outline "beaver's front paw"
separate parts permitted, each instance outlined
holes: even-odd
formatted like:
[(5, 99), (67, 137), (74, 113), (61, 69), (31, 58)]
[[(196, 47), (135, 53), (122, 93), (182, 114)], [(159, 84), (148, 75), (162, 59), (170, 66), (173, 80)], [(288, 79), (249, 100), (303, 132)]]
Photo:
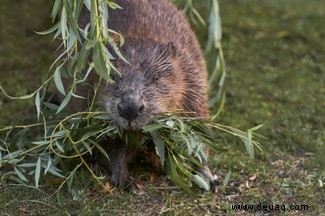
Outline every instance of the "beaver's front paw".
[(112, 174), (109, 182), (111, 187), (120, 187), (130, 192), (134, 190), (133, 182), (133, 178), (131, 177), (127, 171), (122, 171), (122, 172), (119, 170), (120, 171), (112, 172)]
[(213, 177), (209, 179), (209, 183), (210, 183), (211, 190), (213, 193), (217, 193), (218, 191), (218, 186), (222, 185), (221, 184), (221, 182), (217, 179), (219, 178), (215, 175), (213, 175)]
[(197, 171), (201, 173), (209, 182), (210, 186), (210, 190), (214, 193), (217, 193), (218, 191), (218, 186), (222, 185), (221, 184), (216, 175), (212, 175), (212, 174), (208, 166), (207, 165), (203, 165), (203, 166), (198, 168)]

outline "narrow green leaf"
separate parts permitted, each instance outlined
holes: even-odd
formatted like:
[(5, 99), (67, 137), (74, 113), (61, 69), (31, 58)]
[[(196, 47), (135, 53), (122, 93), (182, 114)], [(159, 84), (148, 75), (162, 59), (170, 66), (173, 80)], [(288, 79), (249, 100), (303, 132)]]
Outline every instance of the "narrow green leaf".
[(64, 177), (62, 174), (58, 173), (62, 171), (58, 169), (54, 166), (53, 165), (52, 163), (48, 170), (48, 172), (58, 177), (63, 178), (64, 178)]
[(35, 96), (35, 104), (37, 116), (38, 121), (41, 113), (41, 103), (40, 94), (39, 92), (41, 91), (37, 91), (36, 95)]
[(67, 50), (71, 50), (73, 47), (77, 45), (77, 37), (75, 33), (73, 33), (75, 32), (70, 30), (73, 28), (69, 27), (69, 37), (67, 41), (68, 41), (67, 48)]
[(110, 8), (115, 9), (123, 9), (123, 8), (114, 2), (107, 0), (104, 1), (109, 5)]
[(77, 64), (76, 68), (77, 72), (83, 71), (82, 70), (86, 64), (87, 63), (87, 59), (89, 55), (90, 51), (91, 50), (86, 48), (88, 43), (90, 42), (86, 41), (82, 48), (80, 52), (77, 60)]
[(60, 28), (60, 22), (57, 22), (57, 23), (47, 30), (38, 32), (39, 31), (35, 31), (37, 34), (42, 35), (46, 35), (51, 33), (55, 31), (59, 28)]
[(66, 11), (65, 7), (63, 7), (61, 13), (60, 25), (62, 38), (65, 48), (67, 47), (66, 41), (67, 39), (68, 33)]
[(84, 0), (84, 2), (83, 0), (84, 4), (89, 11), (91, 11), (91, 1), (89, 0)]
[[(108, 29), (109, 33), (114, 34), (119, 36), (119, 40), (120, 44), (119, 45), (120, 47), (123, 46), (123, 45), (125, 41), (125, 40), (122, 34), (119, 33), (111, 29)], [(112, 38), (109, 40), (113, 40), (114, 41)]]
[(160, 161), (163, 168), (164, 167), (165, 159), (165, 144), (159, 132), (157, 131), (150, 131), (150, 133), (152, 137), (153, 142), (154, 142), (157, 155), (160, 157)]
[(108, 25), (107, 27), (108, 19), (108, 11), (107, 4), (105, 2), (101, 2), (98, 6), (99, 6), (99, 10), (101, 11), (101, 23), (102, 31), (101, 29), (102, 34), (105, 39), (108, 39)]
[(58, 36), (60, 36), (62, 32), (61, 27), (61, 22), (58, 23), (59, 25), (56, 32), (55, 33), (53, 37), (55, 39), (60, 37)]
[(17, 99), (28, 99), (34, 97), (34, 95), (40, 90), (38, 89), (32, 93), (27, 95), (15, 97), (8, 95), (2, 87), (0, 85), (0, 92), (1, 90), (3, 94), (7, 97), (14, 100)]
[(26, 182), (28, 182), (27, 178), (26, 178), (20, 170), (15, 166), (14, 169), (15, 172), (20, 179)]
[(194, 136), (188, 136), (187, 140), (190, 140), (186, 142), (188, 150), (188, 155), (191, 156), (194, 148), (195, 150), (198, 144), (197, 141)]
[(60, 151), (63, 153), (65, 153), (65, 151), (63, 147), (58, 143), (60, 142), (55, 141), (55, 144), (59, 150)]
[(55, 0), (54, 4), (53, 5), (52, 11), (51, 13), (52, 21), (54, 21), (57, 15), (61, 5), (61, 0)]
[(31, 144), (40, 145), (47, 145), (51, 142), (49, 141), (33, 141), (35, 142), (31, 142)]
[(103, 146), (101, 146), (97, 143), (95, 141), (91, 141), (98, 150), (109, 160), (110, 160), (110, 159), (107, 153), (102, 147)]
[(61, 77), (61, 66), (58, 66), (55, 71), (54, 74), (54, 82), (56, 87), (60, 93), (66, 96), (65, 88), (64, 87)]
[(86, 141), (82, 140), (81, 142), (85, 148), (86, 148), (88, 153), (91, 155), (92, 155), (92, 150), (88, 143)]
[(52, 164), (52, 161), (50, 155), (48, 158), (48, 162), (46, 167), (44, 171), (44, 175), (46, 175), (46, 174), (49, 170)]
[(174, 182), (179, 186), (185, 191), (190, 194), (193, 194), (193, 192), (189, 186), (188, 183), (189, 185), (188, 179), (184, 178), (181, 178), (177, 170), (176, 166), (178, 162), (178, 161), (173, 160), (174, 156), (173, 158), (172, 152), (171, 154), (168, 154), (167, 159), (167, 173), (168, 175), (171, 179)]
[(96, 43), (93, 50), (93, 61), (95, 70), (98, 75), (102, 77), (106, 80), (108, 81), (112, 79), (110, 77), (109, 75), (109, 71), (107, 67), (106, 66), (105, 60), (103, 56), (103, 54), (101, 48), (101, 44), (98, 42), (96, 42)]
[(173, 152), (173, 154), (172, 156), (175, 162), (176, 167), (177, 167), (181, 174), (187, 177), (191, 176), (190, 175), (190, 169), (188, 162), (188, 157), (183, 155), (178, 152)]
[[(91, 31), (94, 32), (95, 32), (96, 26), (97, 16), (98, 12), (97, 9), (98, 11), (97, 4), (97, 0), (92, 0), (91, 3), (90, 11), (90, 15)], [(86, 5), (87, 0), (85, 3)]]
[(36, 165), (35, 172), (35, 187), (38, 188), (39, 184), (40, 177), (41, 167), (41, 158), (38, 158)]
[(197, 18), (204, 27), (206, 24), (204, 20), (197, 10), (194, 8), (192, 10), (193, 13)]
[(61, 138), (66, 136), (66, 132), (64, 130), (60, 130), (62, 131), (59, 131), (53, 134), (52, 138)]
[(114, 40), (110, 40), (108, 41), (111, 46), (116, 54), (117, 54), (119, 58), (123, 60), (124, 62), (128, 63), (127, 59), (125, 59), (125, 58), (120, 52), (118, 47), (117, 46), (117, 45)]
[(70, 32), (70, 36), (71, 36), (73, 31), (75, 37), (76, 37), (81, 44), (82, 41), (79, 34), (77, 21), (73, 16), (72, 9), (71, 11), (71, 6), (69, 4), (70, 1), (63, 1), (64, 7), (65, 8), (68, 22), (72, 30), (72, 32)]
[(76, 82), (76, 84), (83, 83), (88, 79), (89, 75), (90, 74), (92, 70), (94, 65), (93, 64), (89, 64), (88, 68), (85, 75), (84, 75), (83, 79), (81, 79)]
[(56, 113), (57, 114), (63, 110), (66, 106), (70, 100), (72, 95), (72, 94), (71, 90), (66, 96), (59, 107)]
[(59, 106), (55, 104), (47, 102), (43, 102), (43, 105), (47, 108), (52, 111), (56, 111), (57, 110)]
[[(103, 47), (104, 53), (103, 53), (105, 57), (106, 58), (110, 60), (115, 60), (115, 59), (111, 53), (107, 48), (106, 46)], [(110, 62), (110, 66), (116, 71), (118, 72), (114, 65)]]
[[(76, 70), (76, 63), (79, 56), (79, 52), (77, 52), (69, 59), (67, 69), (68, 74), (74, 74), (74, 70)], [(61, 77), (62, 75), (63, 73), (64, 75), (64, 71), (61, 67)]]
[(184, 133), (187, 127), (186, 126), (183, 121), (184, 120), (178, 119), (177, 120), (178, 124), (179, 122), (180, 132), (183, 133)]
[(88, 99), (84, 97), (76, 94), (72, 92), (73, 93), (71, 93), (73, 97), (81, 99)]
[(19, 167), (27, 168), (36, 167), (36, 163), (26, 163), (17, 165)]
[(96, 42), (96, 40), (89, 40), (85, 45), (85, 47), (87, 50), (93, 48), (95, 46)]
[(198, 186), (206, 191), (210, 191), (210, 186), (208, 182), (202, 177), (199, 175), (195, 174), (191, 177), (193, 178), (192, 181), (198, 185)]
[(74, 18), (77, 20), (78, 19), (83, 6), (83, 1), (76, 1), (76, 4), (74, 12)]
[[(9, 160), (13, 163), (10, 164), (15, 164), (12, 162), (13, 158), (23, 155), (24, 152), (21, 150), (17, 150), (13, 152), (10, 152), (10, 154), (8, 154), (4, 156), (3, 155), (3, 160)], [(17, 160), (25, 159), (24, 158), (24, 157), (22, 157)]]

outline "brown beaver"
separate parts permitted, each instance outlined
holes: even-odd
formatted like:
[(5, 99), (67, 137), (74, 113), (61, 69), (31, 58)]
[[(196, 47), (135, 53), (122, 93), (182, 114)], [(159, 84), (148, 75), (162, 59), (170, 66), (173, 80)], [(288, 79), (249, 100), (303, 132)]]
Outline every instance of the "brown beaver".
[[(141, 130), (143, 126), (149, 123), (159, 114), (179, 110), (187, 111), (189, 116), (204, 118), (208, 118), (207, 91), (207, 73), (203, 56), (196, 37), (182, 13), (166, 0), (119, 0), (115, 2), (124, 9), (109, 10), (108, 27), (124, 35), (125, 42), (120, 51), (128, 61), (129, 64), (117, 58), (114, 62), (115, 67), (121, 72), (121, 76), (114, 72), (110, 73), (115, 84), (103, 84), (98, 100), (106, 109), (120, 126), (127, 130)], [(128, 163), (133, 157), (136, 151), (120, 141), (111, 141), (108, 150), (110, 158), (109, 166), (112, 173), (111, 180), (112, 185), (124, 185), (129, 181)], [(199, 170), (208, 178), (213, 189), (216, 188), (217, 181), (212, 175), (207, 165)], [(83, 19), (89, 20), (89, 15), (84, 15)]]

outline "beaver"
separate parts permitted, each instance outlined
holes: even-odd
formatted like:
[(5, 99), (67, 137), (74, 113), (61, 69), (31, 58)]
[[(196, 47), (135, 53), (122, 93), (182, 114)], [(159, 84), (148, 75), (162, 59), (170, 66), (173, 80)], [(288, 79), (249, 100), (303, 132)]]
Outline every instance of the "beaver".
[[(123, 129), (133, 131), (141, 131), (142, 127), (150, 123), (158, 114), (181, 110), (188, 116), (209, 119), (209, 114), (207, 102), (207, 72), (203, 55), (196, 37), (185, 17), (176, 7), (166, 0), (117, 0), (116, 3), (123, 9), (108, 9), (108, 27), (123, 35), (125, 43), (119, 50), (129, 63), (117, 58), (112, 62), (122, 76), (115, 72), (111, 71), (111, 77), (115, 83), (103, 83), (97, 100)], [(128, 170), (128, 164), (132, 159), (136, 151), (133, 147), (117, 140), (109, 141), (108, 151), (110, 159), (109, 166), (111, 173), (110, 184), (115, 185), (125, 185), (129, 183), (130, 177)], [(210, 182), (211, 187), (215, 190), (218, 182), (206, 164), (198, 169)], [(89, 20), (89, 14), (82, 14), (84, 20)]]

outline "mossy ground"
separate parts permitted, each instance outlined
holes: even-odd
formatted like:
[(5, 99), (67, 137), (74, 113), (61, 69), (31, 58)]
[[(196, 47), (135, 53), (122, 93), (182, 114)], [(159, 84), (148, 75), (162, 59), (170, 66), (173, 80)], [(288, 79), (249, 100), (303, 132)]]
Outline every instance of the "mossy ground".
[[(223, 134), (219, 134), (218, 152), (211, 155), (211, 165), (222, 181), (230, 169), (231, 175), (228, 184), (220, 187), (218, 194), (203, 193), (193, 196), (174, 188), (164, 189), (160, 186), (165, 184), (166, 180), (163, 176), (158, 176), (144, 168), (134, 171), (140, 189), (137, 195), (121, 191), (106, 193), (99, 190), (87, 174), (81, 173), (76, 186), (82, 196), (78, 199), (63, 189), (58, 196), (53, 195), (57, 188), (54, 180), (45, 181), (39, 190), (15, 185), (8, 181), (1, 181), (0, 211), (2, 215), (157, 215), (253, 215), (253, 211), (231, 211), (231, 204), (254, 204), (303, 205), (310, 205), (307, 211), (270, 211), (263, 214), (276, 215), (325, 215), (323, 208), (325, 200), (325, 158), (325, 66), (323, 60), (325, 56), (325, 30), (324, 26), (325, 14), (325, 2), (317, 0), (273, 1), (251, 0), (221, 0), (220, 4), (223, 27), (223, 46), (227, 67), (227, 97), (224, 111), (218, 122), (245, 130), (259, 124), (265, 124), (258, 132), (267, 138), (260, 140), (263, 152), (256, 152), (256, 160), (249, 160), (243, 145), (235, 138)], [(44, 1), (11, 1), (5, 1), (0, 8), (0, 54), (0, 83), (12, 95), (20, 95), (28, 93), (38, 86), (41, 81), (40, 74), (47, 71), (54, 58), (55, 43), (51, 42), (51, 37), (38, 36), (33, 31), (43, 30), (48, 27), (50, 5)], [(21, 118), (32, 109), (33, 101), (10, 101), (0, 94), (0, 124), (6, 124)]]

